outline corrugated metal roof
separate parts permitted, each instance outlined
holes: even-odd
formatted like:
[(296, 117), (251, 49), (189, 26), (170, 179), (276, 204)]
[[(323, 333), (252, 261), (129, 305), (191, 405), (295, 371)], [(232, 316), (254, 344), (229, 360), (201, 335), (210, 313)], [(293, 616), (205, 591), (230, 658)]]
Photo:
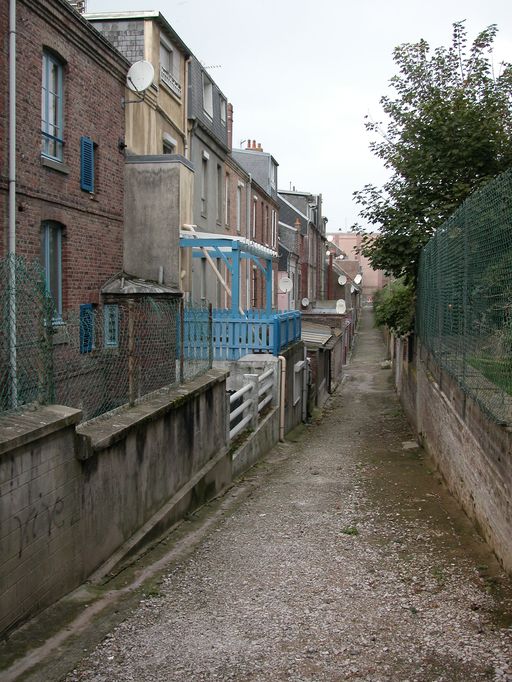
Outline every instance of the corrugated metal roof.
[(304, 343), (319, 346), (324, 346), (330, 339), (333, 335), (330, 327), (313, 323), (302, 321), (302, 327), (301, 338)]

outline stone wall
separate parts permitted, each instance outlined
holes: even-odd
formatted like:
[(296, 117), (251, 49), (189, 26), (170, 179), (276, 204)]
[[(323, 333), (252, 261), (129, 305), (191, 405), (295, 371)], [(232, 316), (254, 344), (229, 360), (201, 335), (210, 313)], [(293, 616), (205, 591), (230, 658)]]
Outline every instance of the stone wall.
[[(6, 631), (80, 584), (117, 551), (173, 497), (180, 497), (178, 508), (167, 513), (167, 523), (216, 494), (231, 481), (231, 460), (227, 452), (226, 429), (226, 372), (213, 371), (175, 390), (161, 391), (133, 408), (75, 427), (81, 417), (80, 411), (58, 406), (27, 410), (0, 421), (0, 633)], [(177, 495), (186, 488), (186, 495)]]
[(420, 440), (434, 460), (452, 492), (457, 498), (508, 571), (512, 572), (512, 434), (510, 428), (496, 423), (489, 418), (475, 401), (463, 392), (453, 377), (440, 367), (426, 350), (419, 345), (413, 360), (409, 360), (410, 354), (407, 347), (411, 340), (395, 344), (395, 362), (400, 368), (396, 373), (397, 387), (403, 407), (418, 433)]

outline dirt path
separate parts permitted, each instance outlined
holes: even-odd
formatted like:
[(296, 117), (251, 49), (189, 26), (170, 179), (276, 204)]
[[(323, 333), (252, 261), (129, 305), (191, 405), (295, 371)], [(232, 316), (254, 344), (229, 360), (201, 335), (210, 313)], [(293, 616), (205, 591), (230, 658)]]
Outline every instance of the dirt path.
[(165, 570), (157, 586), (65, 679), (117, 682), (228, 680), (311, 680), (431, 681), (512, 680), (511, 582), (503, 576), (485, 544), (478, 538), (417, 447), (394, 394), (389, 370), (380, 369), (385, 349), (366, 312), (343, 388), (331, 399), (320, 422), (307, 427), (302, 437), (274, 449), (260, 466), (248, 473), (252, 492), (223, 515), (189, 557)]

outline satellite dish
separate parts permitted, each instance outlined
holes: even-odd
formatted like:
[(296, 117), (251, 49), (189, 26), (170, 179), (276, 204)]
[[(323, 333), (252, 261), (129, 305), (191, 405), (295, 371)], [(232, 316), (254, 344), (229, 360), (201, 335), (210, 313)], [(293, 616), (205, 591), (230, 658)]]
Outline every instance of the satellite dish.
[(308, 307), (310, 302), (308, 298), (306, 297), (304, 297), (301, 302), (302, 307)]
[(336, 313), (339, 314), (345, 314), (346, 310), (346, 304), (345, 300), (341, 299), (338, 299), (336, 303)]
[(347, 277), (344, 275), (340, 275), (338, 278), (338, 283), (343, 286), (344, 285), (345, 285), (347, 281)]
[(293, 283), (291, 279), (287, 276), (283, 276), (279, 281), (279, 282), (278, 286), (280, 291), (284, 293), (287, 293), (291, 291), (293, 287)]
[(129, 89), (140, 94), (149, 88), (153, 82), (154, 76), (154, 67), (148, 60), (141, 60), (133, 63), (128, 72), (126, 82)]
[(354, 281), (356, 285), (359, 285), (362, 281), (362, 276), (359, 272), (354, 278)]
[(351, 287), (351, 294), (355, 293), (356, 291), (356, 286), (355, 288), (352, 284)]

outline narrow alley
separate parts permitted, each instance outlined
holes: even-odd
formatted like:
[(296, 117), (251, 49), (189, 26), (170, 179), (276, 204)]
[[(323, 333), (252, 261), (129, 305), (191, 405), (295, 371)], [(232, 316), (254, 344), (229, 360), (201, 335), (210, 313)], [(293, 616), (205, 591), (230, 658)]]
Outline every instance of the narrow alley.
[[(380, 368), (385, 353), (380, 334), (372, 325), (371, 311), (365, 310), (344, 384), (330, 400), (321, 418), (272, 452), (224, 497), (232, 499), (187, 557), (167, 565), (149, 590), (139, 594), (123, 619), (91, 650), (84, 645), (71, 673), (54, 679), (99, 681), (244, 680), (315, 680), (428, 681), (512, 680), (512, 585), (429, 464), (406, 422), (391, 384), (391, 370)], [(44, 672), (33, 671), (28, 679), (51, 679), (51, 662)]]

